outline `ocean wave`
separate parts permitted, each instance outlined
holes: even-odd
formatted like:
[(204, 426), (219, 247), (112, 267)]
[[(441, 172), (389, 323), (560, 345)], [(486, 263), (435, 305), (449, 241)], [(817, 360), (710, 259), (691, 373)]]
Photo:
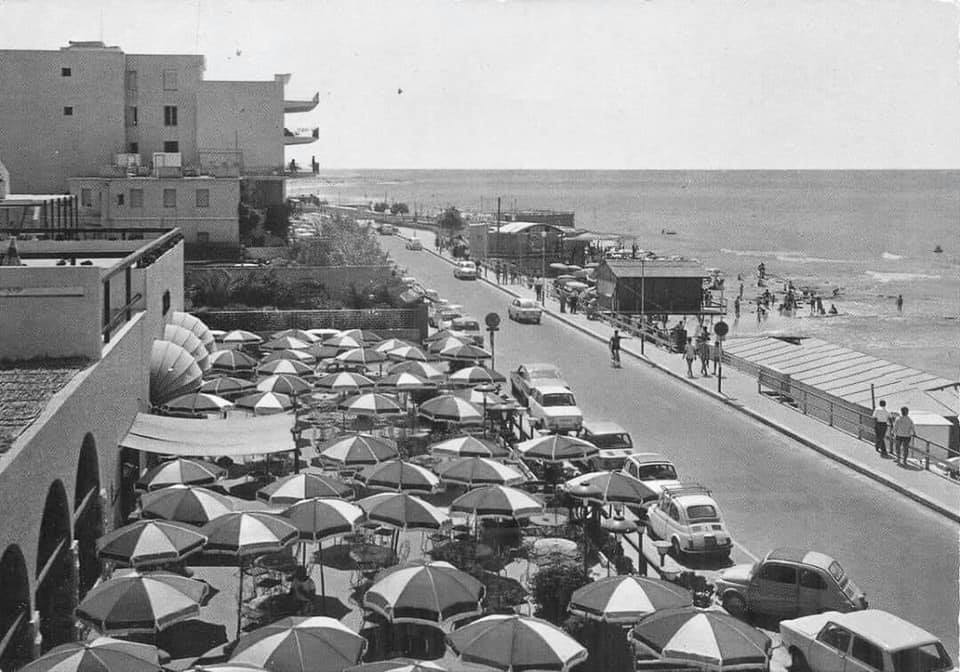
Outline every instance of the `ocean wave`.
[(785, 256), (790, 257), (804, 254), (801, 252), (788, 250), (784, 251), (754, 250), (741, 250), (725, 248), (721, 248), (719, 252), (726, 254), (732, 254), (738, 256), (771, 257), (776, 257)]
[(796, 263), (800, 264), (807, 263), (817, 263), (840, 264), (849, 263), (849, 260), (814, 257), (809, 257), (802, 254), (796, 254), (790, 255), (786, 254), (784, 255), (779, 255), (776, 257), (778, 261), (785, 263)]
[(937, 280), (941, 279), (941, 275), (935, 275), (918, 273), (894, 272), (866, 271), (867, 275), (878, 282), (885, 283), (899, 281), (898, 282), (920, 280)]
[(887, 260), (899, 260), (904, 258), (903, 255), (897, 255), (886, 251), (882, 253), (881, 258)]

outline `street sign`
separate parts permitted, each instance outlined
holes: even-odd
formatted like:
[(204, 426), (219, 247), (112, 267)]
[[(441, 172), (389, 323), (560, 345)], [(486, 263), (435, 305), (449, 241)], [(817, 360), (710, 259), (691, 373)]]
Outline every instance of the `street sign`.
[(721, 320), (714, 325), (714, 330), (717, 336), (721, 338), (725, 337), (729, 330), (727, 323)]
[(494, 312), (490, 312), (485, 317), (485, 323), (489, 330), (496, 330), (500, 323), (501, 319), (499, 315)]

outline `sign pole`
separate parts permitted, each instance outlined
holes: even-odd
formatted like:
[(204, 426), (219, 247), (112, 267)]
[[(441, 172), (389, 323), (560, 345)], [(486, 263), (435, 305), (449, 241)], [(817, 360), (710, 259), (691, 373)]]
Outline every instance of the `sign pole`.
[(722, 319), (714, 325), (714, 331), (717, 336), (719, 352), (718, 354), (719, 358), (717, 380), (718, 387), (717, 391), (722, 394), (722, 380), (723, 376), (722, 365), (722, 357), (723, 355), (722, 346), (724, 339), (728, 332), (729, 327)]

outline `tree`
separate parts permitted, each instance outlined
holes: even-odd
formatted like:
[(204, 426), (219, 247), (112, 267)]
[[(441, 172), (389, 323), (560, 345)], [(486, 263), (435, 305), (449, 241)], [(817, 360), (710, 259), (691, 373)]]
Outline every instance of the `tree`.
[(454, 207), (449, 207), (437, 218), (437, 225), (440, 229), (442, 235), (449, 240), (462, 231), (466, 225), (459, 211)]
[(590, 582), (589, 578), (579, 563), (558, 562), (541, 568), (535, 574), (531, 591), (540, 609), (540, 616), (546, 620), (559, 625), (565, 618), (569, 602), (574, 591)]
[(373, 204), (373, 210), (378, 213), (382, 213), (386, 211), (389, 206), (387, 202), (383, 201), (381, 202), (377, 202)]
[(391, 214), (396, 215), (409, 214), (409, 208), (406, 203), (399, 202), (395, 202), (390, 206), (390, 210)]

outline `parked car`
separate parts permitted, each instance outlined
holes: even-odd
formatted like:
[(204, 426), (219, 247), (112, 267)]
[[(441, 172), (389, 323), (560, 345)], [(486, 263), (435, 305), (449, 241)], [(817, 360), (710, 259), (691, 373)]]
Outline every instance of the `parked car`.
[(582, 426), (580, 437), (594, 444), (599, 450), (599, 454), (589, 460), (588, 465), (592, 471), (620, 470), (623, 466), (628, 455), (632, 453), (634, 448), (631, 436), (624, 428), (614, 422), (584, 419)]
[(723, 520), (720, 508), (706, 487), (694, 483), (664, 487), (657, 502), (647, 510), (647, 528), (653, 536), (670, 542), (675, 558), (682, 559), (686, 554), (705, 555), (715, 555), (725, 559), (732, 551), (733, 542)]
[(530, 387), (527, 399), (528, 403), (528, 412), (533, 426), (552, 432), (564, 433), (580, 431), (583, 419), (582, 413), (576, 404), (575, 397), (569, 388), (555, 383), (541, 382)]
[(802, 616), (828, 611), (846, 612), (867, 609), (866, 596), (850, 579), (837, 561), (823, 553), (793, 548), (779, 548), (771, 551), (758, 562), (735, 566), (722, 571), (716, 582), (716, 594), (727, 611), (736, 616), (742, 616), (752, 612), (784, 617)]
[(478, 276), (476, 265), (473, 261), (459, 261), (454, 268), (453, 274), (455, 278), (469, 280), (476, 280)]
[(417, 238), (412, 238), (406, 241), (405, 248), (408, 250), (417, 251), (421, 251), (423, 248), (421, 240)]
[(380, 235), (393, 235), (397, 233), (396, 227), (388, 223), (384, 223), (379, 226), (379, 231)]
[(675, 465), (668, 459), (660, 454), (648, 452), (634, 452), (625, 458), (621, 471), (632, 477), (642, 481), (653, 490), (659, 494), (664, 488), (681, 485)]
[(541, 305), (532, 299), (520, 298), (515, 298), (510, 304), (508, 308), (508, 318), (520, 322), (528, 322), (540, 325), (543, 309)]
[(464, 307), (460, 304), (449, 303), (443, 306), (443, 307), (438, 314), (437, 326), (441, 329), (449, 329), (453, 321), (463, 316)]
[(792, 657), (792, 670), (799, 672), (944, 672), (957, 669), (942, 643), (937, 637), (919, 627), (892, 614), (878, 609), (842, 613), (833, 611), (782, 621), (779, 627), (783, 643)]
[(510, 372), (511, 392), (521, 404), (526, 404), (530, 386), (536, 382), (541, 381), (563, 386), (569, 389), (569, 385), (563, 379), (559, 369), (555, 365), (548, 363), (529, 363), (520, 365), (515, 371)]
[(484, 337), (480, 323), (474, 318), (467, 316), (452, 319), (448, 329), (456, 336), (479, 347), (483, 347), (484, 343)]

